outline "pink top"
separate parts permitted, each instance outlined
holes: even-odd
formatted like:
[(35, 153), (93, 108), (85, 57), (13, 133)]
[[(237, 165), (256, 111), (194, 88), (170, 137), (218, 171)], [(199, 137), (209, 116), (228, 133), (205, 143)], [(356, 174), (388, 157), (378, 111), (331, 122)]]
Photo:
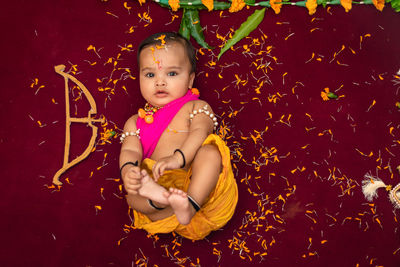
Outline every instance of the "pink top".
[(150, 124), (146, 123), (140, 116), (137, 120), (137, 128), (140, 129), (140, 140), (142, 145), (143, 153), (143, 158), (150, 158), (155, 149), (162, 134), (172, 120), (185, 103), (195, 100), (199, 98), (199, 94), (194, 94), (191, 90), (187, 90), (189, 91), (184, 96), (169, 103), (163, 107), (153, 114), (154, 122)]

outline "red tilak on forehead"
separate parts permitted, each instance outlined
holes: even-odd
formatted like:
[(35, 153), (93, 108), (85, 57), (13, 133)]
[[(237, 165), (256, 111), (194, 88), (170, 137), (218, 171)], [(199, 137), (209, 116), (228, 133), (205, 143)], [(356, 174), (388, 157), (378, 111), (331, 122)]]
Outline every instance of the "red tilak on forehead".
[[(157, 65), (159, 70), (163, 69), (162, 68), (161, 64), (161, 60), (156, 59), (155, 55), (154, 54), (155, 50), (154, 47), (149, 48), (151, 49), (152, 53), (153, 60)], [(161, 48), (156, 48), (159, 49)]]

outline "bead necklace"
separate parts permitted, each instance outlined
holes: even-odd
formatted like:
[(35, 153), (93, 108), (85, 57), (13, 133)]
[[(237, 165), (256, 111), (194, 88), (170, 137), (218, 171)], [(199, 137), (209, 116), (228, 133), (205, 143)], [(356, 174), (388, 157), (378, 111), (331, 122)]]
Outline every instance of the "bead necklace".
[(163, 107), (157, 107), (152, 105), (148, 103), (147, 102), (143, 110), (141, 107), (138, 111), (138, 114), (140, 118), (144, 119), (144, 121), (148, 124), (150, 124), (154, 122), (154, 118), (153, 116), (156, 112), (162, 108)]

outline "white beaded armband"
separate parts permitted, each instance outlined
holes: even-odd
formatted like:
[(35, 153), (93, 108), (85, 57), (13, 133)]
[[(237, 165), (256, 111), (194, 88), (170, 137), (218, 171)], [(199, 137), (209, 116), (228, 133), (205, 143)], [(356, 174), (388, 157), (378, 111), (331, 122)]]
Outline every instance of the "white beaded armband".
[(210, 118), (213, 122), (214, 126), (214, 129), (215, 131), (218, 125), (217, 119), (215, 115), (208, 110), (208, 105), (205, 105), (204, 107), (197, 110), (194, 110), (189, 116), (191, 122), (194, 117), (195, 116), (202, 113), (210, 117)]
[(137, 129), (134, 133), (133, 131), (131, 132), (126, 132), (121, 135), (120, 139), (120, 143), (122, 143), (126, 137), (131, 136), (137, 136), (140, 140), (140, 129)]

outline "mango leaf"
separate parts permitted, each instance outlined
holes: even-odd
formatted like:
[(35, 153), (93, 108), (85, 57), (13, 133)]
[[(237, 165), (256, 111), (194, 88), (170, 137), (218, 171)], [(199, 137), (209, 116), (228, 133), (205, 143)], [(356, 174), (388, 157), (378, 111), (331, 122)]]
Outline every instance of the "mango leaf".
[[(185, 16), (185, 15), (183, 15), (181, 21), (179, 32), (182, 36), (188, 40), (190, 40), (190, 35), (191, 35), (190, 31), (190, 27), (188, 25), (187, 20)], [(185, 8), (183, 12), (185, 14), (185, 10), (186, 12)]]
[(241, 24), (240, 29), (236, 30), (232, 38), (227, 41), (225, 45), (221, 50), (218, 56), (218, 60), (224, 52), (225, 52), (235, 44), (245, 37), (249, 35), (261, 22), (263, 20), (266, 8), (262, 8), (264, 9), (257, 10), (251, 15), (249, 16), (245, 22)]
[(205, 40), (202, 27), (201, 26), (199, 16), (199, 11), (196, 9), (184, 9), (184, 13), (182, 17), (186, 19), (187, 26), (189, 27), (191, 36), (196, 40), (198, 44), (205, 48), (209, 49), (213, 49)]

